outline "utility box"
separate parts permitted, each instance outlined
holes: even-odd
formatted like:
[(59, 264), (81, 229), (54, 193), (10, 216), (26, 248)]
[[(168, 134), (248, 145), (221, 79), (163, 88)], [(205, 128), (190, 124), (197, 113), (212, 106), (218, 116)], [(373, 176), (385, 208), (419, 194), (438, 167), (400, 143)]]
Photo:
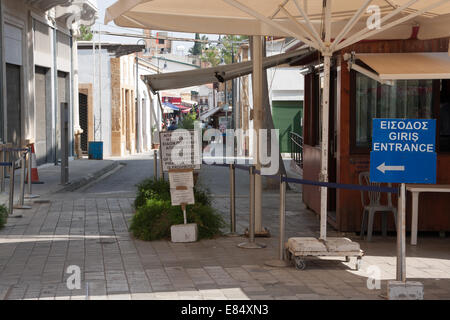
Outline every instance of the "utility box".
[(89, 142), (88, 145), (88, 155), (90, 160), (103, 160), (103, 142), (101, 141), (97, 141), (93, 142)]
[(197, 224), (193, 223), (195, 224), (189, 224), (175, 225), (171, 226), (171, 241), (175, 243), (181, 243), (196, 242), (198, 238), (198, 228)]

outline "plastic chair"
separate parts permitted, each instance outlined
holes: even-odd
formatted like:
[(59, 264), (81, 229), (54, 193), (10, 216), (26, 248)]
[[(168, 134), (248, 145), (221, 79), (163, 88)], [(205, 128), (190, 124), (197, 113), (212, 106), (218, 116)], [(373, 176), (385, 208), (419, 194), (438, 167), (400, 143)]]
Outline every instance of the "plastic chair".
[[(392, 196), (389, 192), (387, 196), (388, 204), (386, 205), (381, 204), (381, 192), (369, 191), (361, 191), (361, 199), (363, 208), (363, 216), (361, 226), (361, 238), (364, 239), (366, 219), (368, 219), (367, 237), (367, 241), (371, 241), (372, 236), (373, 228), (374, 217), (376, 212), (380, 212), (383, 214), (382, 219), (383, 224), (382, 227), (382, 234), (385, 238), (387, 235), (387, 214), (393, 212), (395, 225), (396, 225), (397, 221), (397, 210), (392, 204)], [(361, 172), (359, 175), (359, 184), (369, 186), (380, 186), (380, 183), (374, 183), (370, 181), (370, 172)], [(369, 202), (366, 203), (365, 193), (369, 194), (368, 195)], [(387, 185), (391, 188), (391, 183)]]

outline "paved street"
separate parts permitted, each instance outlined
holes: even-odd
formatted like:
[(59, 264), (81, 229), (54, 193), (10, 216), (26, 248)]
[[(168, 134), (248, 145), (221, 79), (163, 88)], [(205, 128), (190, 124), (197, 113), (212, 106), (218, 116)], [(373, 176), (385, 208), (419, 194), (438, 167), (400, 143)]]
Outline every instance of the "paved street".
[[(256, 239), (267, 245), (267, 249), (253, 250), (242, 249), (235, 246), (247, 239), (243, 237), (221, 237), (190, 244), (174, 244), (168, 241), (145, 242), (133, 239), (128, 232), (129, 221), (133, 213), (132, 203), (136, 183), (152, 175), (153, 165), (149, 155), (119, 159), (124, 164), (99, 181), (73, 192), (66, 192), (45, 196), (52, 202), (33, 205), (31, 210), (19, 212), (24, 218), (9, 220), (7, 225), (0, 233), (0, 299), (240, 299), (382, 299), (386, 291), (386, 280), (395, 278), (395, 237), (383, 238), (375, 236), (371, 243), (359, 242), (366, 252), (360, 272), (354, 270), (354, 260), (347, 263), (342, 259), (316, 259), (309, 261), (307, 270), (299, 271), (294, 268), (274, 268), (265, 266), (264, 262), (277, 257), (278, 191), (266, 191), (264, 195), (264, 226), (270, 229), (273, 237)], [(436, 237), (420, 237), (418, 247), (407, 246), (407, 273), (410, 280), (416, 279), (425, 283), (425, 299), (450, 299), (450, 240)], [(290, 192), (287, 196), (286, 236), (316, 236), (319, 228), (318, 218), (302, 205), (300, 193)], [(203, 167), (200, 180), (215, 194), (214, 205), (228, 221), (227, 168)], [(237, 176), (238, 189), (237, 208), (238, 232), (243, 233), (248, 224), (248, 198), (245, 192), (246, 173), (240, 170)], [(82, 277), (81, 289), (69, 290), (66, 283), (70, 274), (65, 272), (69, 266), (80, 266)], [(378, 266), (381, 272), (381, 290), (367, 289), (368, 270), (369, 266)], [(329, 235), (338, 235), (331, 230)]]

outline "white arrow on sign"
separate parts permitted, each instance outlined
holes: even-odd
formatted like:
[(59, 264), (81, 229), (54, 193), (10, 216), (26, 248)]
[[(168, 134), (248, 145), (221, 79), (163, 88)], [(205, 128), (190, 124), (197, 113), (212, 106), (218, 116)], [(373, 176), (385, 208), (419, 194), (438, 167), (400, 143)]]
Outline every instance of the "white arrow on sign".
[(385, 163), (383, 163), (376, 168), (384, 174), (385, 174), (386, 171), (405, 171), (405, 166), (386, 166)]

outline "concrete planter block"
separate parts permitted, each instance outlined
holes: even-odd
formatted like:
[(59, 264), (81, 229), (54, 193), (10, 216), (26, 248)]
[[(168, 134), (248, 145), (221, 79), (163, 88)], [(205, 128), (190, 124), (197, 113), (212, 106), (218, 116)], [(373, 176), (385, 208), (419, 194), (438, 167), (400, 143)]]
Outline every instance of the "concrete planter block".
[(409, 282), (393, 281), (389, 281), (387, 287), (389, 300), (423, 300), (424, 296), (424, 287), (422, 283), (418, 282)]
[(175, 225), (171, 226), (171, 241), (175, 243), (181, 243), (196, 242), (198, 239), (198, 228), (197, 224), (184, 224), (180, 225)]

